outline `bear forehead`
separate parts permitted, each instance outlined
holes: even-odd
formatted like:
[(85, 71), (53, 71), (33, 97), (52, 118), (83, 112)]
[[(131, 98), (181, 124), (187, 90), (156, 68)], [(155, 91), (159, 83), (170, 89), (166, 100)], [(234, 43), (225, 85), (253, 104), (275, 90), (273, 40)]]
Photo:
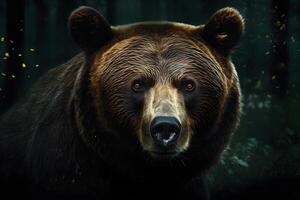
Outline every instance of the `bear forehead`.
[(131, 66), (130, 68), (140, 68), (144, 69), (156, 67), (156, 68), (173, 70), (178, 69), (183, 69), (189, 66), (205, 66), (209, 65), (214, 68), (219, 66), (215, 54), (200, 37), (194, 34), (193, 31), (197, 27), (189, 25), (174, 23), (140, 23), (131, 25), (116, 27), (114, 30), (116, 37), (113, 43), (108, 46), (105, 50), (98, 54), (98, 58), (96, 59), (100, 65), (105, 64), (105, 68), (113, 66), (119, 68)]

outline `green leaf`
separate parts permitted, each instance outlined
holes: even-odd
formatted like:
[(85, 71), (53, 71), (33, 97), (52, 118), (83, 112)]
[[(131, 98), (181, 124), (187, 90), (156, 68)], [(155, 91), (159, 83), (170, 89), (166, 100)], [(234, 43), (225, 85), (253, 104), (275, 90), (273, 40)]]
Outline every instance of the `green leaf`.
[(244, 167), (249, 167), (248, 163), (247, 163), (244, 161), (240, 159), (237, 159), (236, 162), (240, 165)]

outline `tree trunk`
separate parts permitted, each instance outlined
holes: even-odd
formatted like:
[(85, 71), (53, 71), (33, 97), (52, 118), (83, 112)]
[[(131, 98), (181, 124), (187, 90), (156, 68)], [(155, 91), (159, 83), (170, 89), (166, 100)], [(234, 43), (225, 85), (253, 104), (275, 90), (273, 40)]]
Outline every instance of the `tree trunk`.
[(107, 6), (107, 12), (106, 10), (107, 18), (108, 22), (113, 25), (117, 25), (115, 24), (116, 22), (116, 17), (115, 17), (116, 15), (115, 10), (116, 4), (115, 0), (107, 0), (106, 4)]
[(286, 96), (288, 89), (288, 28), (289, 6), (289, 0), (282, 1), (280, 0), (272, 0), (272, 16), (273, 38), (273, 51), (272, 53), (273, 57), (270, 68), (271, 91), (273, 95), (279, 98), (283, 98)]
[[(36, 45), (37, 50), (41, 51), (46, 45), (45, 39), (46, 39), (47, 30), (46, 28), (49, 24), (49, 14), (47, 5), (46, 5), (44, 0), (34, 0), (34, 4), (36, 12), (36, 32), (37, 32), (36, 36), (37, 46)], [(38, 61), (39, 64), (40, 62), (41, 64), (42, 60), (39, 56)]]
[(22, 66), (23, 62), (23, 56), (19, 56), (19, 54), (23, 54), (24, 42), (24, 24), (25, 4), (25, 0), (6, 0), (6, 37), (7, 41), (6, 46), (7, 58), (5, 71), (6, 77), (3, 86), (3, 97), (0, 108), (2, 112), (12, 105), (15, 101), (20, 92), (20, 86), (22, 78), (23, 72)]

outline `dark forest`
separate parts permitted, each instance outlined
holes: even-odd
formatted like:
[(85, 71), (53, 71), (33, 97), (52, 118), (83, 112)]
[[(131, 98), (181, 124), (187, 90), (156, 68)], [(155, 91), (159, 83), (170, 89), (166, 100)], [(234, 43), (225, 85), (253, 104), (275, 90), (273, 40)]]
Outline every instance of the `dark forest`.
[(237, 194), (245, 188), (250, 187), (251, 194), (281, 190), (285, 194), (289, 193), (293, 197), (299, 196), (300, 162), (300, 68), (299, 64), (300, 52), (300, 1), (294, 0), (244, 0), (213, 0), (153, 0), (149, 1), (135, 0), (46, 0), (0, 0), (0, 113), (4, 112), (26, 93), (32, 84), (48, 70), (61, 64), (81, 51), (74, 43), (68, 33), (67, 24), (68, 17), (72, 10), (82, 5), (91, 6), (100, 11), (112, 25), (119, 25), (142, 21), (159, 21), (163, 20), (181, 22), (195, 25), (202, 24), (218, 9), (229, 6), (238, 9), (245, 19), (245, 30), (242, 41), (232, 59), (239, 74), (243, 96), (243, 109), (240, 124), (230, 144), (223, 153), (219, 165), (210, 171), (208, 179), (210, 189), (213, 193), (212, 197), (218, 199)]

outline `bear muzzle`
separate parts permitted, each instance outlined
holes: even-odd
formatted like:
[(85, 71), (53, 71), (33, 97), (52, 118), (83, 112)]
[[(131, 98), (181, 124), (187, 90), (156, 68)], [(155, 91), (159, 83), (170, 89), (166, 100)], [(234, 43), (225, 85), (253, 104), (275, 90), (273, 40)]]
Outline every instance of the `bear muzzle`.
[(186, 113), (183, 99), (176, 89), (170, 85), (164, 84), (166, 85), (157, 85), (150, 89), (148, 93), (145, 98), (146, 100), (144, 107), (142, 125), (140, 131), (140, 142), (144, 149), (156, 158), (171, 158), (176, 156), (185, 150), (188, 146), (190, 135), (190, 130), (189, 126), (187, 122), (187, 113)]

